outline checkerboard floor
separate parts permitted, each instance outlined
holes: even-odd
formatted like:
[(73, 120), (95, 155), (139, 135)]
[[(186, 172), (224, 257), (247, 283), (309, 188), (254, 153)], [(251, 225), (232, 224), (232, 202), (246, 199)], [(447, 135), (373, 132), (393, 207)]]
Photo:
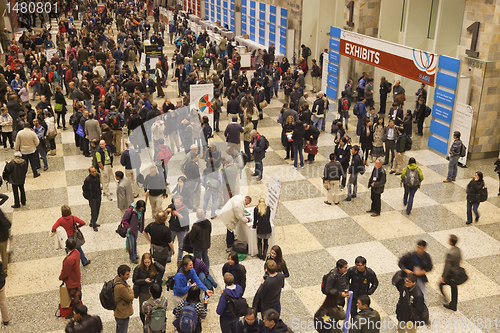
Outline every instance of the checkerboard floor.
[[(386, 189), (382, 196), (382, 215), (374, 219), (364, 212), (370, 207), (370, 196), (366, 185), (373, 163), (359, 179), (358, 198), (332, 207), (324, 204), (326, 194), (320, 179), (325, 161), (333, 150), (333, 138), (327, 131), (320, 135), (319, 153), (314, 163), (296, 171), (283, 157), (285, 153), (280, 143), (281, 127), (276, 122), (282, 101), (274, 99), (264, 111), (265, 119), (259, 122), (259, 131), (267, 136), (271, 145), (264, 161), (264, 177), (261, 183), (248, 176), (253, 170), (253, 163), (249, 163), (242, 179), (242, 193), (250, 195), (255, 202), (266, 194), (269, 177), (274, 176), (284, 182), (275, 222), (276, 241), (282, 248), (290, 273), (281, 295), (282, 319), (297, 332), (312, 332), (309, 322), (324, 298), (320, 290), (322, 276), (334, 266), (336, 260), (344, 258), (353, 266), (355, 257), (361, 255), (367, 258), (368, 264), (378, 275), (380, 285), (372, 297), (372, 304), (386, 321), (394, 321), (398, 292), (391, 284), (392, 275), (398, 270), (397, 261), (402, 254), (414, 249), (417, 240), (425, 239), (435, 265), (430, 273), (427, 288), (430, 315), (435, 325), (420, 330), (430, 331), (439, 327), (440, 332), (475, 332), (500, 331), (496, 326), (500, 301), (500, 197), (496, 196), (498, 184), (493, 168), (493, 159), (470, 161), (467, 169), (459, 169), (456, 183), (443, 184), (447, 169), (447, 160), (426, 148), (427, 137), (414, 137), (413, 150), (405, 157), (414, 156), (422, 169), (425, 179), (415, 198), (414, 209), (409, 217), (404, 210), (399, 177), (388, 174)], [(49, 230), (60, 214), (60, 205), (70, 204), (74, 214), (88, 222), (90, 218), (90, 208), (81, 194), (81, 187), (91, 160), (80, 155), (73, 142), (73, 132), (63, 131), (57, 137), (57, 155), (49, 158), (49, 170), (34, 180), (29, 171), (26, 183), (27, 205), (20, 209), (12, 210), (13, 199), (11, 187), (4, 184), (1, 190), (11, 197), (1, 208), (12, 222), (13, 242), (6, 287), (7, 299), (11, 320), (10, 325), (1, 329), (6, 332), (63, 332), (67, 321), (53, 316), (59, 302), (58, 279), (64, 254), (63, 250), (54, 250), (53, 239), (49, 238)], [(103, 282), (113, 278), (119, 265), (129, 263), (124, 240), (114, 233), (121, 216), (115, 202), (103, 199), (99, 221), (102, 226), (97, 234), (87, 227), (82, 228), (87, 241), (83, 248), (92, 263), (87, 267), (81, 268), (84, 304), (88, 306), (90, 314), (99, 315), (104, 322), (104, 332), (114, 332), (113, 312), (102, 309), (98, 296)], [(452, 233), (458, 235), (463, 257), (463, 264), (469, 275), (469, 281), (459, 287), (458, 312), (450, 312), (443, 308), (438, 286), (447, 248), (447, 236)], [(476, 170), (483, 170), (490, 195), (488, 201), (480, 205), (481, 221), (466, 227), (466, 186)], [(226, 260), (225, 245), (225, 227), (216, 218), (213, 222), (212, 245), (210, 249), (211, 273), (219, 284), (223, 284), (221, 269)], [(247, 287), (245, 295), (250, 304), (263, 274), (263, 262), (256, 258), (247, 258), (242, 264), (247, 268)], [(221, 290), (220, 285), (208, 306), (209, 314), (203, 325), (205, 332), (220, 332), (216, 307)], [(129, 332), (142, 332), (138, 301), (135, 299)], [(174, 185), (180, 172), (175, 165), (183, 157), (176, 153), (169, 171), (169, 182)], [(460, 326), (468, 319), (491, 321), (490, 330), (472, 324)], [(138, 254), (148, 252), (148, 245), (144, 238), (138, 237)], [(176, 97), (175, 84), (164, 91), (173, 101)], [(0, 151), (0, 157), (7, 161), (12, 158), (12, 150)], [(221, 130), (229, 122), (224, 112), (221, 117)], [(225, 141), (221, 132), (212, 141), (221, 144)], [(168, 264), (166, 277), (175, 272), (174, 264)], [(169, 305), (167, 322), (174, 320)], [(172, 292), (164, 292), (171, 304)], [(113, 171), (123, 169), (116, 161)], [(113, 182), (109, 188), (114, 191), (116, 186)], [(387, 328), (380, 332), (396, 332)], [(169, 323), (167, 331), (172, 332), (173, 328)], [(156, 99), (159, 105), (164, 101)]]

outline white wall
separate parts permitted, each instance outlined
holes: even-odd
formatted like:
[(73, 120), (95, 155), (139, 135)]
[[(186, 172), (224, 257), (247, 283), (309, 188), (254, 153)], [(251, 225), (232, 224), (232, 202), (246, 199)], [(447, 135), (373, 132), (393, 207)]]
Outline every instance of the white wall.
[(465, 11), (465, 0), (440, 0), (438, 12), (438, 16), (436, 26), (436, 31), (433, 48), (435, 53), (454, 57), (458, 57), (458, 47), (460, 40), (462, 29), (464, 11)]

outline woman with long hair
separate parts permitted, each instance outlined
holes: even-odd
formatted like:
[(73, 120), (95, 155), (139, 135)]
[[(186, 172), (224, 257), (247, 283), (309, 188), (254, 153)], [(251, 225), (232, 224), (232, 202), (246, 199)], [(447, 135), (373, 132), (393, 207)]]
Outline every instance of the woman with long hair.
[[(200, 302), (201, 288), (197, 285), (195, 285), (190, 287), (187, 293), (186, 299), (180, 301), (174, 310), (174, 314), (176, 318), (173, 323), (173, 324), (180, 333), (181, 331), (179, 327), (181, 312), (184, 307), (189, 304), (195, 308), (197, 317), (197, 326), (193, 333), (198, 333), (202, 331), (201, 323), (201, 319), (205, 319), (207, 315), (207, 311), (203, 303)], [(208, 298), (203, 302), (208, 304)]]
[(328, 291), (325, 299), (320, 307), (317, 311), (314, 316), (315, 328), (320, 333), (341, 333), (343, 325), (338, 321), (345, 320), (346, 314), (343, 308), (338, 305), (340, 296), (340, 293), (337, 289), (333, 288)]
[(164, 76), (162, 71), (161, 64), (162, 63), (158, 63), (156, 64), (155, 75), (157, 87), (157, 96), (158, 98), (162, 98), (166, 96), (165, 95), (162, 88), (163, 76)]
[(374, 160), (380, 157), (385, 156), (382, 137), (383, 137), (384, 129), (384, 119), (383, 117), (379, 117), (377, 122), (378, 123), (374, 125), (373, 130), (373, 143), (371, 153), (372, 160)]
[(270, 220), (271, 210), (270, 212), (270, 207), (267, 206), (264, 198), (260, 198), (258, 204), (254, 210), (254, 218), (253, 229), (256, 229), (257, 234), (258, 256), (259, 259), (264, 260), (267, 255), (268, 245), (268, 241), (272, 234), (272, 230)]
[(229, 254), (228, 258), (228, 262), (223, 265), (222, 271), (222, 275), (228, 272), (232, 274), (234, 278), (234, 283), (240, 285), (245, 292), (246, 286), (246, 267), (239, 263), (239, 258), (237, 253), (233, 251)]
[(149, 287), (154, 283), (157, 276), (160, 272), (164, 271), (164, 266), (159, 263), (155, 261), (150, 253), (143, 253), (140, 264), (135, 267), (133, 274), (133, 283), (134, 297), (139, 298), (140, 310), (140, 317), (143, 324), (145, 323), (145, 316), (142, 308), (142, 304), (150, 298)]
[[(58, 129), (63, 128), (63, 130), (66, 130), (66, 121), (65, 117), (67, 110), (67, 106), (66, 108), (67, 103), (62, 92), (62, 87), (60, 86), (56, 86), (55, 91), (55, 100), (54, 111), (56, 112), (57, 116), (57, 127)], [(60, 126), (61, 122), (62, 119), (62, 127)]]
[(286, 155), (285, 160), (289, 159), (291, 156), (292, 160), (294, 158), (293, 143), (293, 139), (294, 123), (294, 119), (292, 115), (288, 116), (283, 127), (283, 135), (282, 133), (283, 141), (283, 146), (285, 147), (286, 151)]
[(277, 272), (281, 272), (284, 274), (285, 278), (289, 277), (289, 272), (287, 268), (285, 260), (283, 258), (282, 251), (279, 245), (274, 245), (271, 249), (269, 256), (267, 256), (266, 261), (265, 267), (266, 269), (268, 259), (269, 260), (273, 260), (276, 262), (277, 266)]
[(259, 117), (259, 113), (257, 109), (252, 100), (250, 100), (246, 103), (245, 108), (245, 117), (251, 117), (251, 121), (254, 127), (254, 129), (257, 129)]
[(294, 127), (292, 137), (294, 160), (294, 168), (297, 169), (299, 162), (299, 156), (300, 158), (300, 167), (304, 169), (303, 148), (304, 143), (304, 139), (306, 132), (303, 124), (300, 120), (298, 121), (297, 121)]
[(369, 118), (365, 118), (363, 121), (363, 125), (361, 131), (360, 139), (360, 143), (362, 151), (363, 151), (365, 164), (367, 165), (368, 161), (369, 152), (372, 150), (373, 144), (373, 128), (371, 122)]

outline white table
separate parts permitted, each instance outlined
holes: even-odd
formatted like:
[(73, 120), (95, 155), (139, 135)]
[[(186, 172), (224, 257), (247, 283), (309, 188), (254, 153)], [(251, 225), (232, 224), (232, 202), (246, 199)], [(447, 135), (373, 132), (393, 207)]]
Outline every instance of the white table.
[[(245, 208), (246, 214), (244, 214), (252, 219), (252, 221), (245, 224), (239, 222), (235, 229), (235, 237), (239, 240), (246, 241), (248, 244), (248, 255), (252, 256), (256, 256), (258, 254), (257, 241), (257, 236), (256, 229), (250, 228), (253, 224), (254, 219), (253, 218), (254, 207)], [(270, 239), (268, 240), (269, 250), (275, 243), (275, 225), (271, 222), (272, 233)]]

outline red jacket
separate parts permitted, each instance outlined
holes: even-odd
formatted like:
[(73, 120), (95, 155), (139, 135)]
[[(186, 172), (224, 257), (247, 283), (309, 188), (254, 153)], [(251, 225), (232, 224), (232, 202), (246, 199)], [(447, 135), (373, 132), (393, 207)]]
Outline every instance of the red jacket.
[(68, 68), (65, 73), (65, 82), (71, 82), (73, 79), (73, 75), (71, 69)]
[(58, 219), (55, 223), (52, 228), (52, 230), (54, 233), (59, 226), (63, 227), (66, 231), (68, 237), (74, 236), (73, 235), (74, 231), (73, 218), (75, 223), (79, 228), (85, 225), (86, 223), (82, 220), (75, 216), (69, 215), (71, 216), (62, 217)]
[(67, 255), (63, 261), (63, 264), (59, 279), (60, 280), (65, 282), (68, 289), (72, 289), (75, 288), (80, 287), (81, 283), (80, 262), (80, 254), (78, 250), (74, 249)]

